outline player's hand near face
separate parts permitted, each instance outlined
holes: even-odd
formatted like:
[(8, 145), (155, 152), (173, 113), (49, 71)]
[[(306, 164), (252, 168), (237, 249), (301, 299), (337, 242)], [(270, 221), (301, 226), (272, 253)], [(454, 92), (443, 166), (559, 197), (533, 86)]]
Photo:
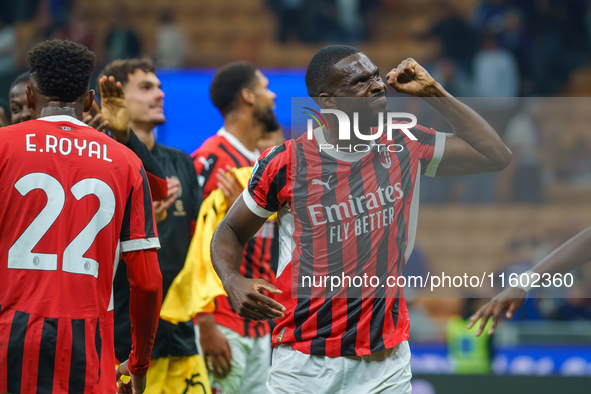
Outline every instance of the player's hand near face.
[(473, 327), (478, 321), (480, 318), (481, 323), (479, 328), (475, 335), (480, 337), (488, 321), (492, 317), (493, 321), (492, 326), (488, 333), (490, 336), (495, 332), (497, 325), (503, 314), (510, 320), (513, 316), (514, 312), (524, 303), (525, 291), (518, 288), (507, 288), (484, 305), (470, 318), (470, 322), (467, 327), (469, 329)]
[(282, 292), (273, 285), (261, 279), (249, 279), (245, 278), (240, 275), (234, 275), (228, 281), (224, 283), (224, 287), (238, 315), (247, 319), (256, 320), (267, 320), (285, 317), (284, 316), (285, 307), (271, 298), (261, 294), (265, 290), (272, 294), (281, 294)]
[(100, 91), (103, 117), (108, 121), (108, 128), (118, 142), (125, 143), (129, 140), (130, 127), (129, 125), (130, 117), (125, 99), (121, 82), (116, 82), (114, 76), (103, 76), (99, 81), (99, 87)]
[(244, 189), (238, 180), (236, 176), (231, 167), (227, 165), (225, 169), (218, 169), (218, 173), (216, 175), (218, 182), (218, 188), (222, 191), (224, 195), (226, 200), (227, 208), (228, 209), (232, 206), (234, 202), (243, 191)]
[(231, 369), (232, 354), (229, 342), (223, 333), (219, 330), (215, 321), (211, 314), (202, 314), (197, 319), (200, 335), (199, 339), (208, 370), (213, 373), (215, 377), (220, 379), (227, 376)]
[[(127, 359), (125, 362), (121, 363), (117, 369), (116, 374), (116, 378), (118, 382), (118, 393), (129, 394), (140, 394), (144, 392), (146, 387), (146, 376), (140, 377), (134, 375), (129, 371)], [(122, 375), (130, 376), (130, 379), (128, 383), (125, 383), (120, 379)]]
[[(83, 122), (89, 126), (101, 132), (105, 131), (109, 123), (109, 122), (102, 114), (100, 108), (97, 103), (93, 100), (92, 107), (91, 111), (83, 118)], [(92, 113), (95, 113), (96, 115), (92, 117)]]
[(167, 211), (177, 199), (180, 191), (181, 186), (180, 181), (176, 178), (171, 178), (167, 177), (168, 188), (168, 192), (167, 196), (164, 200), (158, 201), (153, 201), (153, 206), (156, 222), (158, 223), (166, 219), (166, 213)]
[(400, 93), (408, 94), (412, 96), (425, 97), (429, 97), (434, 95), (434, 91), (437, 83), (431, 75), (418, 63), (413, 58), (408, 58), (401, 63), (387, 74), (387, 84)]

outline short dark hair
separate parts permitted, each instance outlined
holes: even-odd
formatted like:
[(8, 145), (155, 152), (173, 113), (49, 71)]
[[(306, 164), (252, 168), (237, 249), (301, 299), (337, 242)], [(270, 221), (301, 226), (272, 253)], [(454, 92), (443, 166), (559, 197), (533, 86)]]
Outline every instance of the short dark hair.
[(30, 71), (30, 80), (34, 81), (37, 87), (44, 95), (61, 102), (73, 102), (88, 92), (90, 77), (94, 70), (96, 58), (94, 54), (86, 47), (68, 40), (52, 40), (42, 42), (36, 45), (28, 52), (27, 59)]
[(123, 86), (129, 81), (129, 75), (133, 74), (138, 69), (143, 71), (146, 73), (156, 73), (156, 70), (152, 61), (146, 58), (135, 58), (133, 59), (125, 59), (115, 60), (110, 63), (103, 69), (98, 78), (99, 79), (105, 75), (114, 77), (117, 82), (121, 82)]
[(224, 116), (236, 106), (238, 96), (243, 88), (253, 88), (257, 69), (255, 65), (246, 61), (240, 61), (227, 64), (219, 68), (216, 72), (210, 86), (210, 96), (213, 103)]
[(10, 87), (9, 91), (12, 90), (13, 87), (23, 82), (29, 82), (30, 75), (31, 74), (27, 71), (23, 73), (19, 75), (18, 75), (12, 83)]
[(350, 46), (342, 45), (330, 45), (324, 47), (317, 51), (310, 61), (306, 69), (305, 80), (308, 93), (310, 97), (318, 97), (322, 93), (326, 93), (329, 89), (330, 84), (332, 80), (331, 75), (333, 70), (333, 66), (341, 60), (351, 55), (362, 52), (358, 49)]

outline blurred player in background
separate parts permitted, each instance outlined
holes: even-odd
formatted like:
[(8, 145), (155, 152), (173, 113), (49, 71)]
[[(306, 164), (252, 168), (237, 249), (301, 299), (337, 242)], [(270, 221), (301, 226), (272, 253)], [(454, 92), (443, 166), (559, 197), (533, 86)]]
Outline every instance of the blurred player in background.
[(28, 71), (19, 75), (12, 83), (9, 90), (9, 99), (11, 122), (13, 125), (31, 119), (31, 112), (27, 105), (26, 100), (25, 88), (29, 81), (29, 72)]
[(127, 266), (131, 295), (129, 307), (133, 348), (117, 373), (131, 375), (131, 383), (120, 389), (138, 394), (144, 391), (162, 292), (156, 249), (159, 245), (155, 227), (146, 175), (139, 159), (125, 147), (81, 122), (84, 111), (90, 111), (94, 98), (94, 91), (89, 91), (89, 80), (94, 68), (95, 56), (86, 47), (67, 41), (53, 40), (38, 44), (28, 54), (30, 77), (26, 89), (26, 104), (34, 120), (3, 128), (0, 142), (0, 184), (6, 203), (0, 206), (0, 218), (11, 225), (0, 229), (0, 264), (0, 270), (3, 283), (0, 287), (0, 353), (0, 392), (55, 392), (98, 393), (99, 389), (102, 331), (101, 319), (106, 313), (112, 294), (112, 279), (121, 249)]
[[(274, 112), (276, 95), (269, 89), (269, 81), (254, 64), (242, 61), (227, 64), (218, 69), (210, 85), (210, 98), (224, 118), (224, 125), (215, 136), (208, 138), (193, 155), (198, 177), (204, 188), (204, 199), (218, 186), (224, 194), (228, 210), (243, 189), (231, 168), (252, 167), (260, 155), (257, 145), (260, 139), (279, 128)], [(265, 383), (270, 364), (270, 324), (265, 321), (253, 321), (239, 317), (224, 294), (215, 298), (215, 311), (211, 313), (199, 313), (196, 318), (200, 334), (200, 344), (208, 367), (213, 391), (217, 393), (267, 393)], [(271, 283), (275, 283), (275, 274), (271, 267), (274, 230), (277, 222), (273, 220), (266, 222), (258, 233), (249, 241), (244, 250), (241, 271), (248, 278), (261, 278)]]
[[(256, 166), (249, 185), (217, 228), (211, 246), (213, 264), (234, 307), (241, 316), (255, 320), (275, 318), (277, 325), (273, 333), (273, 361), (266, 387), (273, 393), (308, 392), (312, 387), (319, 392), (338, 392), (344, 387), (350, 392), (378, 392), (411, 393), (411, 384), (408, 313), (401, 289), (394, 288), (394, 296), (370, 297), (351, 297), (349, 291), (358, 294), (355, 289), (339, 288), (336, 294), (315, 292), (298, 284), (298, 268), (306, 267), (319, 276), (331, 265), (351, 266), (374, 270), (384, 282), (390, 271), (399, 273), (411, 253), (414, 241), (418, 211), (418, 180), (421, 173), (432, 176), (454, 176), (501, 170), (510, 163), (511, 153), (488, 123), (472, 110), (451, 96), (414, 59), (407, 59), (388, 74), (388, 84), (398, 92), (421, 97), (440, 97), (446, 100), (428, 101), (452, 126), (454, 134), (448, 135), (417, 125), (411, 129), (416, 141), (401, 132), (393, 133), (393, 141), (382, 135), (379, 143), (385, 146), (395, 143), (406, 148), (402, 153), (389, 154), (377, 148), (364, 152), (347, 153), (333, 148), (339, 143), (348, 144), (365, 142), (357, 137), (342, 142), (333, 130), (339, 130), (336, 117), (328, 117), (328, 130), (317, 128), (311, 141), (304, 136), (268, 151)], [(364, 102), (372, 111), (387, 112), (386, 86), (376, 66), (360, 50), (347, 46), (333, 45), (322, 48), (314, 55), (306, 70), (306, 84), (309, 94), (323, 108), (337, 108), (339, 97), (365, 98)], [(239, 269), (245, 243), (274, 212), (278, 212), (280, 231), (280, 253), (276, 287), (260, 279), (246, 279)], [(384, 226), (367, 226), (363, 231), (331, 240), (328, 233), (331, 225), (354, 227), (369, 214), (394, 212)], [(329, 208), (348, 206), (355, 196), (366, 204), (337, 220)], [(371, 123), (365, 122), (358, 129), (372, 133)], [(389, 189), (389, 193), (377, 203), (376, 194)], [(332, 144), (332, 148), (319, 150), (319, 144)], [(273, 299), (264, 295), (263, 290), (272, 293)], [(309, 229), (302, 233), (302, 225)]]
[[(131, 129), (161, 166), (169, 182), (169, 195), (174, 197), (154, 204), (155, 215), (159, 217), (158, 230), (162, 246), (158, 253), (158, 257), (163, 278), (163, 293), (165, 297), (172, 282), (183, 267), (191, 238), (192, 224), (198, 213), (201, 202), (202, 192), (197, 182), (197, 178), (193, 164), (188, 155), (179, 150), (156, 143), (153, 129), (165, 122), (163, 107), (164, 94), (152, 63), (147, 59), (113, 60), (102, 72), (102, 76), (113, 76), (114, 80), (121, 83), (130, 117)], [(196, 393), (209, 392), (209, 384), (203, 359), (198, 355), (193, 324), (190, 320), (176, 325), (160, 319), (152, 354), (152, 365), (148, 372), (148, 393), (176, 392)], [(129, 293), (125, 285), (125, 270), (118, 270), (114, 280), (115, 312), (115, 349), (118, 360), (126, 353), (131, 345), (129, 338), (129, 317), (125, 309), (129, 299)]]
[[(511, 319), (516, 311), (520, 308), (524, 301), (526, 295), (535, 285), (547, 287), (553, 274), (569, 272), (591, 260), (591, 226), (579, 233), (560, 246), (529, 270), (522, 274), (527, 276), (527, 281), (520, 276), (519, 286), (507, 288), (481, 307), (470, 319), (468, 329), (472, 328), (480, 319), (481, 323), (475, 335), (480, 336), (487, 328), (489, 336), (494, 333), (504, 313), (507, 318)], [(492, 318), (492, 325), (487, 326), (487, 322)]]

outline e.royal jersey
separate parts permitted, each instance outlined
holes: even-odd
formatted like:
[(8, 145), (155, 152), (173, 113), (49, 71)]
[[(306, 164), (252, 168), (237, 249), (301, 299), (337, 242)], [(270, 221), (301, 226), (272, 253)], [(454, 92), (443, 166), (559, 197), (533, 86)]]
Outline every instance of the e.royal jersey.
[(0, 129), (0, 243), (0, 372), (0, 392), (34, 392), (38, 386), (50, 392), (96, 392), (98, 382), (101, 341), (99, 316), (105, 315), (111, 301), (113, 273), (120, 252), (158, 248), (159, 244), (155, 228), (149, 186), (140, 160), (126, 147), (70, 116), (51, 116)]
[[(244, 201), (253, 213), (265, 218), (278, 211), (280, 250), (276, 285), (283, 293), (273, 297), (286, 307), (285, 317), (278, 320), (272, 336), (273, 345), (288, 344), (298, 351), (317, 356), (362, 356), (390, 348), (409, 338), (408, 312), (401, 289), (391, 285), (387, 278), (398, 277), (413, 248), (418, 214), (419, 179), (422, 172), (434, 176), (444, 150), (445, 134), (419, 126), (409, 129), (418, 140), (412, 140), (399, 130), (390, 142), (384, 136), (366, 152), (352, 153), (339, 152), (326, 143), (322, 129), (316, 129), (311, 141), (304, 136), (267, 151), (256, 165), (248, 187), (243, 194)], [(359, 281), (364, 275), (377, 279), (361, 286)], [(334, 276), (342, 280), (342, 284), (333, 289), (330, 281)]]

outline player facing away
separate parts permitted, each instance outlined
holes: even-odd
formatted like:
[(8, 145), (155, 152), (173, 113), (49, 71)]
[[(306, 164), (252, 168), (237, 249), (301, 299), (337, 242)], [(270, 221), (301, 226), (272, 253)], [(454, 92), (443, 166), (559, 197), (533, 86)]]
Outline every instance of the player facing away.
[[(387, 83), (398, 92), (416, 96), (445, 98), (429, 103), (446, 118), (454, 130), (454, 134), (448, 135), (420, 126), (410, 129), (417, 140), (412, 140), (402, 132), (394, 133), (392, 142), (382, 136), (381, 146), (395, 143), (405, 148), (385, 158), (377, 143), (367, 152), (349, 153), (332, 149), (319, 149), (319, 144), (349, 145), (351, 141), (338, 141), (336, 117), (326, 117), (328, 129), (316, 129), (311, 140), (305, 135), (270, 150), (258, 161), (249, 185), (217, 228), (212, 241), (212, 262), (234, 307), (240, 315), (253, 320), (274, 318), (277, 324), (272, 335), (273, 357), (267, 388), (274, 393), (305, 392), (364, 392), (411, 393), (411, 384), (408, 311), (403, 296), (364, 297), (352, 287), (337, 289), (336, 293), (321, 293), (299, 285), (297, 275), (306, 270), (313, 275), (326, 275), (327, 268), (341, 267), (339, 274), (355, 275), (369, 267), (382, 279), (400, 272), (412, 249), (418, 211), (418, 175), (453, 176), (501, 170), (510, 163), (511, 153), (488, 123), (472, 110), (451, 96), (414, 59), (407, 59), (389, 73)], [(377, 68), (366, 55), (353, 47), (335, 45), (321, 48), (307, 66), (306, 77), (307, 92), (324, 108), (333, 108), (340, 97), (365, 98), (371, 109), (386, 109), (386, 87)], [(239, 271), (244, 245), (273, 212), (278, 212), (280, 248), (276, 287), (260, 279), (246, 279)], [(331, 226), (351, 227), (379, 213), (382, 219), (377, 226), (362, 226), (362, 231), (333, 239), (328, 238)], [(335, 211), (345, 206), (350, 207), (349, 214), (336, 215)], [(360, 123), (359, 130), (371, 132), (371, 123)]]
[(94, 68), (95, 56), (86, 47), (67, 41), (53, 40), (38, 44), (27, 53), (31, 79), (26, 87), (26, 103), (33, 119), (0, 130), (0, 189), (4, 198), (0, 208), (0, 218), (5, 225), (0, 228), (0, 386), (0, 392), (97, 393), (100, 373), (101, 345), (101, 319), (112, 306), (112, 281), (121, 251), (126, 262), (132, 297), (129, 308), (132, 324), (133, 345), (127, 361), (123, 363), (119, 371), (132, 376), (130, 385), (122, 389), (136, 394), (144, 391), (162, 295), (161, 276), (155, 250), (159, 247), (145, 172), (138, 158), (121, 144), (81, 122), (83, 111), (89, 110), (94, 98), (94, 91), (89, 91), (89, 80)]
[[(154, 67), (150, 60), (144, 59), (113, 60), (101, 73), (106, 76), (113, 76), (115, 81), (121, 83), (130, 118), (130, 127), (135, 136), (146, 146), (153, 158), (162, 168), (169, 183), (169, 199), (154, 203), (154, 211), (158, 221), (158, 232), (162, 247), (158, 251), (158, 257), (163, 279), (163, 297), (165, 297), (171, 284), (183, 267), (191, 239), (192, 224), (196, 219), (201, 202), (202, 192), (197, 182), (197, 178), (193, 164), (189, 156), (180, 150), (164, 146), (156, 142), (153, 129), (167, 121), (163, 112), (164, 95)], [(147, 393), (177, 392), (190, 394), (195, 393), (209, 392), (209, 384), (205, 364), (197, 350), (194, 326), (191, 320), (176, 325), (160, 319), (152, 353), (152, 363), (148, 372), (148, 380)], [(129, 293), (124, 270), (119, 269), (116, 273), (114, 281), (115, 325), (115, 352), (120, 361), (131, 345), (129, 333), (129, 316), (127, 309)]]
[[(224, 194), (228, 208), (243, 190), (233, 171), (226, 174), (228, 168), (252, 167), (260, 155), (256, 145), (260, 139), (279, 128), (274, 112), (276, 95), (269, 89), (269, 81), (255, 65), (249, 62), (241, 61), (227, 64), (217, 70), (210, 87), (211, 100), (224, 118), (224, 126), (213, 136), (207, 139), (193, 155), (198, 177), (204, 186), (204, 199), (219, 185)], [(211, 313), (199, 313), (196, 318), (200, 334), (200, 344), (210, 372), (210, 381), (213, 392), (230, 394), (249, 393), (266, 393), (265, 383), (270, 365), (271, 350), (269, 346), (271, 327), (268, 322), (248, 320), (238, 315), (224, 294), (215, 298), (215, 311)], [(244, 250), (241, 271), (248, 278), (261, 278), (270, 283), (275, 283), (275, 273), (272, 268), (272, 248), (278, 242), (274, 239), (276, 220), (266, 222), (253, 238), (249, 240)]]

